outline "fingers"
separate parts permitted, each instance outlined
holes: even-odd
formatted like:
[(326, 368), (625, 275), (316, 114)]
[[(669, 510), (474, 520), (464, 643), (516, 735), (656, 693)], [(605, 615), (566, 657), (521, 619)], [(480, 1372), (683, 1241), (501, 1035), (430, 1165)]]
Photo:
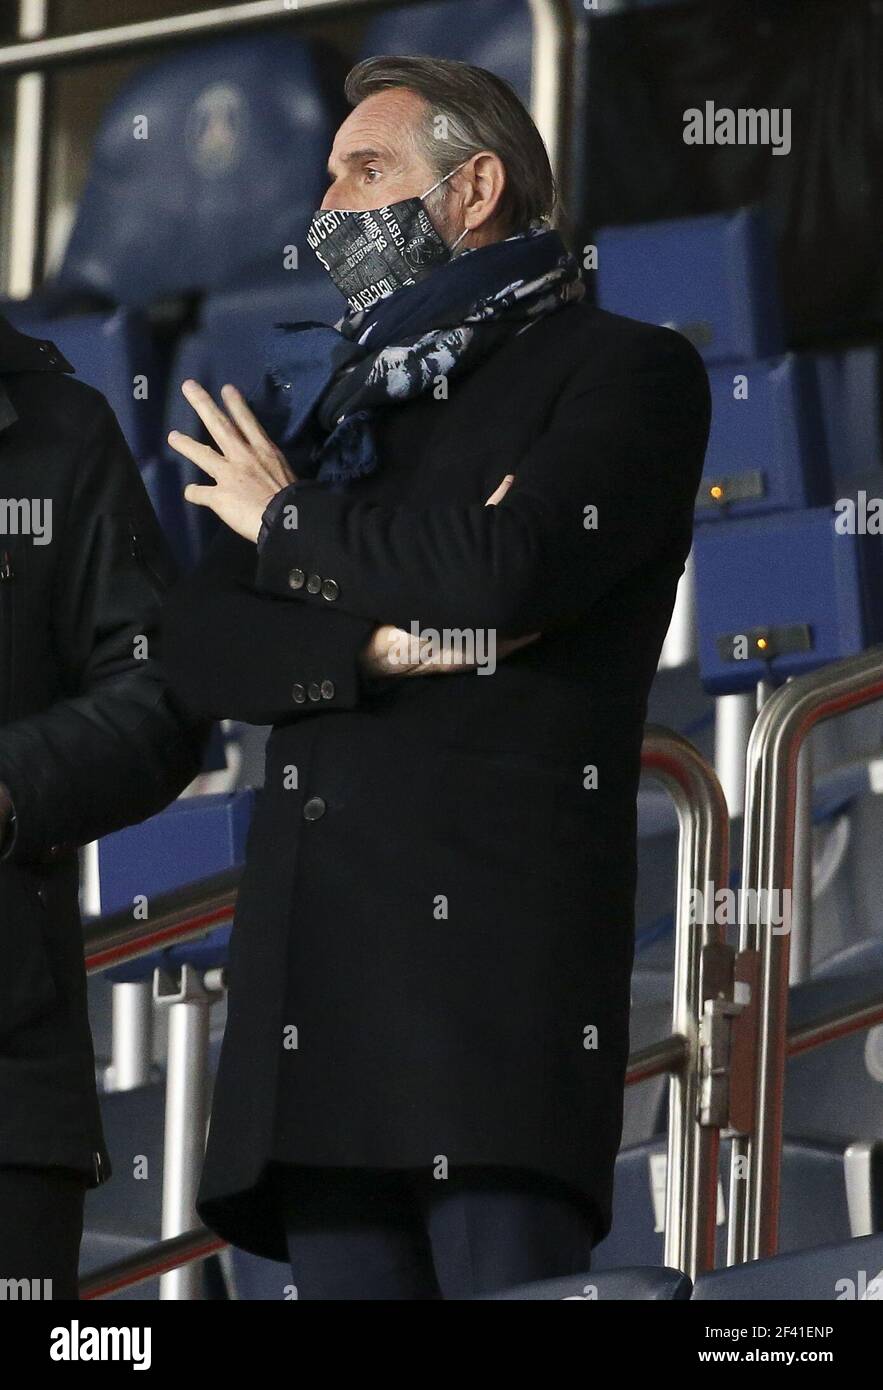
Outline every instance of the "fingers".
[(181, 386), (181, 391), (201, 420), (212, 438), (226, 456), (238, 444), (243, 443), (243, 437), (236, 426), (214, 401), (208, 391), (193, 379), (186, 379)]
[(245, 398), (239, 390), (230, 383), (222, 387), (221, 396), (232, 420), (246, 441), (255, 448), (261, 448), (276, 452), (275, 446), (248, 405)]
[(204, 506), (212, 506), (212, 499), (217, 497), (218, 490), (215, 486), (201, 485), (190, 483), (185, 486), (183, 493), (184, 499), (194, 504)]
[(514, 474), (508, 474), (488, 500), (485, 505), (496, 505), (505, 495), (514, 480)]
[(167, 437), (168, 442), (173, 449), (194, 463), (213, 478), (217, 478), (218, 465), (224, 462), (217, 452), (209, 446), (177, 431), (171, 431)]

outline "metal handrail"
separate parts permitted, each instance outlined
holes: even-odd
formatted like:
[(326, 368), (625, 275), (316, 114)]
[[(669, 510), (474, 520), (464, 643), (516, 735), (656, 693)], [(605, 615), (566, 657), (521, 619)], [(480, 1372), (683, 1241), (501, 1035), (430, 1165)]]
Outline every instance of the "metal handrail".
[(133, 920), (130, 908), (87, 920), (84, 924), (85, 961), (87, 974), (100, 973), (129, 961), (202, 937), (212, 930), (232, 922), (242, 870), (240, 865), (159, 895), (152, 901), (149, 922)]
[[(662, 782), (674, 800), (679, 822), (679, 835), (672, 1033), (683, 1049), (681, 1065), (673, 1067), (670, 1074), (665, 1214), (664, 1263), (682, 1270), (690, 1277), (714, 1268), (716, 1199), (718, 1178), (719, 1128), (700, 1122), (701, 1063), (699, 1029), (704, 1007), (702, 965), (705, 948), (725, 945), (724, 928), (715, 921), (715, 889), (729, 882), (729, 815), (723, 792), (713, 768), (682, 735), (647, 725), (642, 750), (642, 769)], [(697, 920), (695, 890), (700, 891), (702, 910)]]
[[(751, 1133), (734, 1138), (730, 1183), (729, 1260), (730, 1264), (775, 1254), (777, 1246), (786, 1052), (790, 1049), (787, 1033), (790, 896), (793, 879), (798, 757), (807, 736), (816, 724), (883, 698), (883, 644), (785, 683), (762, 706), (748, 743), (739, 950), (757, 953), (759, 963), (757, 1056)], [(803, 1027), (800, 1051), (814, 1044), (811, 1035)], [(758, 905), (756, 922), (751, 920), (750, 907)]]
[(228, 1243), (203, 1227), (157, 1242), (134, 1254), (83, 1277), (79, 1282), (79, 1298), (83, 1300), (100, 1298), (158, 1277), (182, 1266), (202, 1260), (227, 1248)]
[[(93, 62), (223, 34), (341, 14), (386, 9), (400, 3), (421, 4), (426, 0), (297, 0), (289, 5), (289, 0), (251, 0), (238, 4), (90, 30), (62, 36), (25, 38), (0, 47), (0, 77), (42, 74), (78, 63)], [(532, 23), (531, 106), (534, 120), (545, 142), (563, 206), (567, 206), (570, 181), (569, 138), (573, 100), (574, 15), (569, 0), (528, 0)], [(31, 93), (28, 117), (35, 143), (28, 157), (30, 168), (18, 157), (13, 170), (11, 243), (37, 247), (32, 228), (40, 221), (42, 172), (45, 161), (45, 91), (41, 88)], [(15, 294), (24, 296), (33, 289), (37, 267), (18, 265), (13, 277)], [(23, 150), (20, 107), (16, 117), (16, 145)], [(28, 0), (20, 0), (21, 17), (28, 13)]]

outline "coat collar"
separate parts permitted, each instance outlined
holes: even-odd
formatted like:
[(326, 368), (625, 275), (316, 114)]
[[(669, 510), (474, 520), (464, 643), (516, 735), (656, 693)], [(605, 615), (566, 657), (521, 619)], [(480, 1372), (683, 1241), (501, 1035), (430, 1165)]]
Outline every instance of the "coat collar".
[(0, 375), (24, 371), (53, 371), (74, 372), (74, 368), (51, 341), (32, 337), (19, 332), (4, 316), (0, 314)]
[(57, 372), (75, 372), (74, 368), (50, 340), (38, 339), (19, 332), (4, 316), (0, 315), (0, 431), (4, 430), (17, 419), (18, 415), (6, 389), (3, 378), (13, 373), (34, 371)]

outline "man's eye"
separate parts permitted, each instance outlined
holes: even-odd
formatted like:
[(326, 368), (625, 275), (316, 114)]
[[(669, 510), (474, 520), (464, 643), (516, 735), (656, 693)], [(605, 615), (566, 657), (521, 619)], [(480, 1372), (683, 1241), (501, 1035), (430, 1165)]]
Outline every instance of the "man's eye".
[(365, 169), (365, 177), (368, 181), (373, 182), (375, 176), (379, 177), (381, 172), (380, 170), (371, 168), (370, 167)]

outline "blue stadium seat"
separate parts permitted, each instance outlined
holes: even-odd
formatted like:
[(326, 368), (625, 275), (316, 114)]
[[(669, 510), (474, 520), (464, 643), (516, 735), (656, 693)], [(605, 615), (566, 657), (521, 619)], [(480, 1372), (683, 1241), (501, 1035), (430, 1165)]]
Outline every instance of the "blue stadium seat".
[(764, 215), (756, 209), (742, 209), (734, 213), (601, 229), (596, 239), (598, 250), (597, 288), (600, 307), (647, 322), (673, 327), (693, 342), (708, 363), (748, 361), (782, 354), (785, 347), (772, 237)]
[(325, 166), (334, 131), (345, 113), (340, 62), (320, 46), (277, 33), (259, 33), (189, 47), (137, 71), (106, 110), (96, 141), (92, 165), (58, 279), (66, 287), (101, 294), (120, 304), (144, 306), (166, 297), (276, 277), (285, 284), (284, 249), (293, 243), (321, 201), (327, 182)]
[[(783, 1148), (779, 1243), (784, 1252), (820, 1242), (849, 1239), (855, 1222), (879, 1231), (883, 1226), (883, 1143), (851, 1145), (837, 1139), (786, 1138)], [(663, 1226), (666, 1141), (662, 1137), (621, 1151), (616, 1163), (613, 1228), (592, 1253), (592, 1271), (644, 1265), (658, 1267), (663, 1263)], [(717, 1264), (725, 1260), (724, 1194), (729, 1184), (729, 1141), (721, 1144), (721, 1186), (720, 1190)]]
[[(130, 908), (138, 894), (151, 898), (243, 863), (254, 794), (250, 788), (235, 792), (178, 799), (163, 811), (138, 824), (102, 838), (98, 843), (100, 896), (103, 914)], [(225, 962), (230, 927), (217, 928), (201, 938), (144, 956), (105, 972), (116, 983), (149, 979), (154, 969), (188, 963), (204, 970)]]
[(532, 24), (528, 0), (483, 0), (479, 6), (472, 0), (432, 0), (424, 5), (387, 9), (367, 27), (358, 56), (422, 54), (467, 62), (487, 69), (510, 82), (525, 104), (530, 105)]
[(697, 1278), (692, 1297), (696, 1301), (726, 1300), (839, 1301), (882, 1300), (883, 1296), (883, 1235), (872, 1235), (847, 1241), (780, 1255), (710, 1272)]
[[(777, 682), (815, 669), (825, 663), (860, 652), (881, 639), (883, 622), (880, 536), (864, 534), (840, 534), (835, 531), (836, 514), (824, 506), (795, 513), (777, 513), (696, 528), (694, 543), (700, 668), (704, 688), (715, 695), (752, 689), (762, 677)], [(734, 659), (737, 638), (748, 638), (745, 653)]]
[(812, 357), (789, 354), (778, 359), (713, 366), (708, 370), (712, 396), (712, 421), (701, 486), (697, 498), (696, 521), (701, 521), (821, 505), (833, 501), (826, 451), (816, 365)]

